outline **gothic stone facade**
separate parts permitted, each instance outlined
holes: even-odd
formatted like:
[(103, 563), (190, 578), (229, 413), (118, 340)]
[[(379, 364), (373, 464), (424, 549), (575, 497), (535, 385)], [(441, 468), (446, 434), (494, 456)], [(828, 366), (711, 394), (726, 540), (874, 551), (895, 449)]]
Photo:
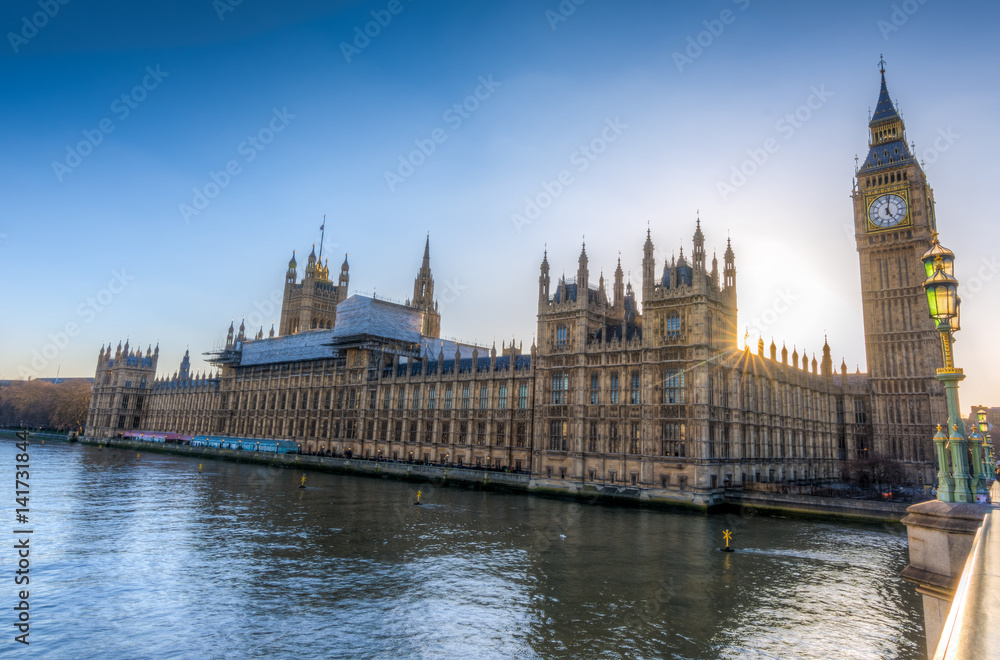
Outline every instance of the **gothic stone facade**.
[[(542, 260), (538, 296), (538, 342), (526, 355), (513, 345), (489, 349), (441, 340), (427, 241), (412, 300), (403, 305), (357, 296), (347, 297), (347, 260), (337, 287), (329, 282), (328, 271), (311, 256), (300, 284), (293, 258), (287, 273), (280, 336), (250, 340), (231, 326), (226, 348), (211, 355), (219, 370), (211, 375), (191, 375), (186, 364), (172, 377), (156, 379), (156, 353), (102, 347), (88, 424), (90, 437), (108, 437), (130, 429), (293, 439), (306, 451), (408, 461), (499, 467), (530, 472), (533, 487), (555, 491), (630, 492), (641, 497), (707, 505), (720, 500), (724, 488), (759, 483), (822, 483), (844, 479), (849, 460), (882, 453), (907, 462), (915, 482), (933, 479), (932, 423), (946, 416), (932, 370), (939, 360), (920, 289), (919, 257), (934, 229), (932, 193), (902, 139), (902, 121), (881, 99), (872, 123), (871, 153), (859, 172), (854, 194), (870, 375), (834, 370), (829, 346), (824, 342), (819, 359), (758, 341), (756, 351), (738, 348), (735, 252), (727, 244), (721, 271), (717, 259), (706, 265), (705, 237), (697, 221), (689, 261), (682, 252), (658, 272), (650, 231), (643, 246), (641, 301), (618, 267), (609, 294), (602, 275), (592, 286), (585, 247), (581, 252), (575, 279), (551, 283), (547, 255)], [(895, 198), (878, 201), (903, 186), (910, 207), (900, 222)]]
[(913, 462), (925, 462), (933, 459), (933, 437), (936, 425), (949, 418), (943, 388), (934, 375), (943, 364), (941, 340), (928, 313), (922, 287), (926, 274), (919, 258), (930, 248), (937, 229), (933, 191), (922, 168), (907, 145), (903, 122), (888, 93), (883, 69), (879, 99), (869, 126), (869, 153), (857, 174), (853, 197), (855, 229), (860, 262), (869, 386), (873, 394), (874, 452)]

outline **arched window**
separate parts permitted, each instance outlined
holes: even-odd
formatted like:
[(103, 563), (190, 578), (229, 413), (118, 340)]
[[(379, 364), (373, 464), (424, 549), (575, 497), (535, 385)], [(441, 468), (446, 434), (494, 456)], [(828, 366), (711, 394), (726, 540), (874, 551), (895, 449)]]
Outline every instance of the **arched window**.
[(555, 374), (552, 379), (552, 401), (553, 405), (564, 405), (568, 404), (568, 374)]
[(685, 394), (684, 371), (677, 369), (668, 369), (665, 371), (664, 384), (664, 404), (681, 404), (685, 403)]
[(567, 329), (565, 325), (559, 325), (556, 330), (556, 346), (566, 346), (568, 342), (568, 336)]
[(679, 314), (676, 312), (670, 312), (667, 318), (667, 338), (678, 338), (680, 335), (681, 323)]

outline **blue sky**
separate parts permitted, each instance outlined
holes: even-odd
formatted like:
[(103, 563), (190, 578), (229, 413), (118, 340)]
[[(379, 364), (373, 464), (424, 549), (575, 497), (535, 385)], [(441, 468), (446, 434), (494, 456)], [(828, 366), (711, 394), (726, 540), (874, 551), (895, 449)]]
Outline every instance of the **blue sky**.
[[(161, 346), (161, 372), (173, 371), (187, 347), (198, 356), (223, 341), (230, 319), (278, 320), (271, 307), (293, 248), (303, 261), (327, 215), (326, 255), (334, 271), (349, 251), (352, 290), (402, 300), (410, 293), (428, 230), (444, 335), (487, 344), (516, 338), (529, 346), (535, 327), (538, 266), (546, 244), (554, 273), (573, 275), (584, 234), (593, 277), (612, 274), (618, 255), (638, 288), (642, 243), (649, 225), (660, 262), (690, 242), (699, 210), (710, 250), (723, 251), (730, 235), (737, 255), (740, 328), (817, 354), (827, 333), (836, 359), (865, 369), (858, 260), (852, 234), (851, 188), (855, 155), (866, 154), (868, 113), (878, 97), (878, 56), (887, 60), (887, 79), (935, 191), (942, 242), (955, 251), (964, 304), (956, 355), (967, 374), (962, 405), (999, 402), (1000, 366), (992, 335), (999, 321), (1000, 230), (991, 193), (998, 142), (998, 9), (996, 3), (892, 2), (613, 2), (607, 0), (482, 3), (400, 1), (266, 3), (261, 0), (185, 0), (169, 3), (10, 1), (0, 11), (0, 68), (5, 82), (0, 111), (6, 137), (0, 160), (6, 212), (0, 220), (0, 303), (5, 311), (0, 377), (92, 375), (100, 344), (122, 338)], [(770, 139), (779, 146), (736, 191), (720, 192), (719, 184)], [(565, 171), (569, 181), (529, 225), (512, 222)], [(429, 152), (412, 171), (398, 168), (421, 145)]]

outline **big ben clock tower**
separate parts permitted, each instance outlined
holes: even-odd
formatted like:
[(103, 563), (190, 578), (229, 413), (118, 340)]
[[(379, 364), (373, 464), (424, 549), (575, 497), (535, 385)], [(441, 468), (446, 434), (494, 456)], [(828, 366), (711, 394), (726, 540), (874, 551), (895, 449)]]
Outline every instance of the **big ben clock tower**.
[(906, 144), (904, 124), (887, 91), (884, 61), (880, 61), (881, 87), (877, 105), (869, 124), (869, 152), (857, 174), (853, 194), (855, 231), (860, 261), (864, 321), (869, 383), (872, 394), (873, 453), (903, 461), (911, 466), (912, 477), (920, 476), (926, 482), (933, 477), (934, 448), (932, 439), (937, 421), (948, 417), (943, 389), (935, 377), (936, 369), (943, 365), (939, 336), (930, 318), (921, 284), (926, 276), (920, 257), (929, 247), (937, 230), (932, 190), (921, 167)]

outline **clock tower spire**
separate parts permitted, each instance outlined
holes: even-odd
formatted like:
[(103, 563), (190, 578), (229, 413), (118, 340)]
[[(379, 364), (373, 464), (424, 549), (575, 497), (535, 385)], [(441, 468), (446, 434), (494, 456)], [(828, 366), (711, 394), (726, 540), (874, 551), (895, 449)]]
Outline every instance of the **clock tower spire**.
[(885, 59), (879, 61), (881, 84), (876, 108), (869, 122), (869, 152), (857, 173), (853, 199), (856, 241), (860, 262), (863, 310), (869, 384), (872, 394), (873, 452), (906, 463), (926, 484), (934, 477), (933, 421), (947, 416), (944, 393), (934, 374), (942, 362), (939, 338), (928, 314), (922, 286), (925, 276), (920, 257), (931, 245), (936, 226), (933, 192), (921, 167), (906, 144), (905, 125), (888, 92), (885, 74)]

